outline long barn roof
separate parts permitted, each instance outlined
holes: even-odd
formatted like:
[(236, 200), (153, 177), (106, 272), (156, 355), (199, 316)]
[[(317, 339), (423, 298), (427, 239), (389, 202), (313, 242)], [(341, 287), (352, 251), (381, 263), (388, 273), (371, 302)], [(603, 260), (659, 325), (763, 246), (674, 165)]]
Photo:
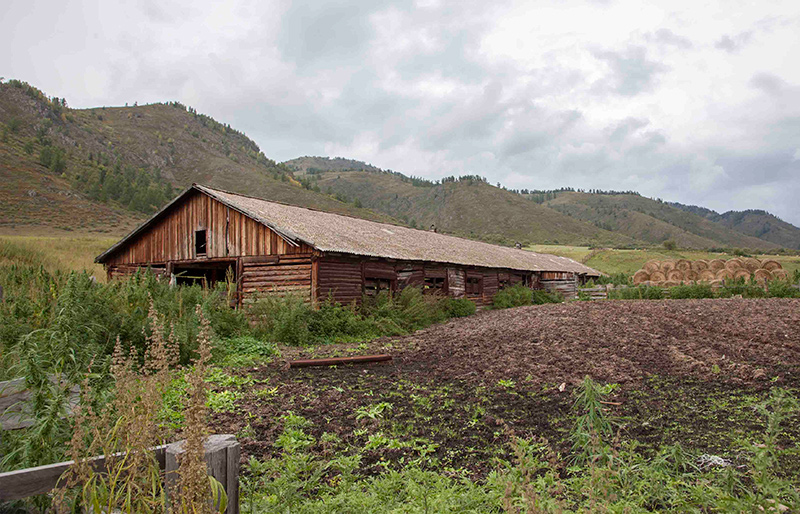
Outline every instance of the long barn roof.
[(307, 244), (323, 252), (337, 253), (404, 260), (449, 263), (472, 266), (532, 271), (572, 272), (594, 276), (601, 275), (598, 271), (568, 258), (499, 246), (428, 231), (414, 229), (268, 201), (195, 184), (136, 230), (97, 258), (98, 263), (131, 238), (145, 229), (168, 208), (193, 189), (199, 191), (271, 228), (287, 240)]

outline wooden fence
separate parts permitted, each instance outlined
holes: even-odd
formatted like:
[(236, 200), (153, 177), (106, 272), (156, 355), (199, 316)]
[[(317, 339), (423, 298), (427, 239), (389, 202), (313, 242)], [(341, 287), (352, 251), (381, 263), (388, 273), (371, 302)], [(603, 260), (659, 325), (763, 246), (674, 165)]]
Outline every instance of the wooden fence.
[[(211, 435), (205, 443), (205, 458), (210, 475), (219, 481), (225, 489), (228, 499), (227, 514), (239, 514), (239, 498), (240, 446), (234, 435)], [(58, 486), (61, 477), (73, 463), (72, 460), (63, 462), (8, 472), (0, 473), (0, 501), (16, 500), (49, 492)], [(175, 483), (178, 467), (178, 457), (183, 451), (184, 440), (174, 443), (151, 448), (160, 468), (166, 472), (167, 490)], [(92, 466), (97, 470), (104, 470), (106, 463), (106, 456), (99, 456), (91, 460)]]
[[(30, 394), (24, 378), (19, 378), (0, 383), (0, 430), (13, 430), (27, 427), (35, 423), (29, 404)], [(71, 415), (80, 400), (80, 385), (72, 385), (64, 404), (66, 416)], [(55, 385), (59, 380), (54, 376), (48, 376), (49, 380)]]

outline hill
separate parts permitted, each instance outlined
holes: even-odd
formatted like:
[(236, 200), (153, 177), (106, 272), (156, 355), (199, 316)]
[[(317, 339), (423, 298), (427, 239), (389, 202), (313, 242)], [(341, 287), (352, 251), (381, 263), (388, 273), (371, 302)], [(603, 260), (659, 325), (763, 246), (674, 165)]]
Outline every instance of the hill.
[(377, 170), (374, 166), (347, 159), (304, 157), (284, 162), (304, 183), (345, 200), (354, 199), (359, 204), (423, 227), (433, 224), (447, 232), (499, 242), (517, 241), (543, 243), (579, 244), (583, 241), (597, 245), (659, 245), (668, 240), (674, 240), (679, 246), (689, 248), (737, 247), (767, 250), (800, 243), (800, 234), (793, 240), (790, 231), (780, 240), (760, 239), (757, 233), (660, 201), (644, 197), (634, 192), (580, 192), (569, 189), (554, 191), (512, 191), (490, 185), (480, 177), (447, 178), (438, 183), (388, 170)]
[(696, 206), (685, 205), (678, 203), (669, 204), (683, 210), (698, 214), (708, 219), (742, 233), (772, 242), (786, 248), (800, 249), (800, 229), (763, 210), (728, 211), (721, 214), (712, 210)]
[(545, 201), (544, 204), (578, 219), (589, 220), (599, 226), (653, 244), (659, 244), (667, 240), (673, 240), (681, 247), (692, 248), (741, 247), (759, 249), (777, 248), (779, 245), (738, 231), (697, 214), (677, 208), (667, 203), (631, 193), (617, 193), (611, 194), (564, 191), (556, 194), (555, 198)]
[(180, 190), (194, 182), (283, 202), (381, 221), (394, 221), (386, 215), (369, 211), (302, 187), (287, 169), (265, 156), (256, 144), (242, 133), (176, 102), (127, 107), (70, 109), (64, 99), (52, 98), (24, 82), (10, 81), (0, 87), (0, 231), (25, 233), (58, 230), (73, 230), (89, 232), (123, 233), (165, 204)]
[[(436, 183), (421, 179), (407, 177), (395, 172), (341, 171), (317, 171), (300, 178), (311, 187), (373, 210), (380, 211), (404, 221), (413, 227), (428, 228), (433, 224), (438, 231), (502, 244), (557, 243), (617, 245), (636, 244), (634, 239), (599, 228), (589, 223), (577, 220), (515, 194), (488, 184), (479, 177), (464, 177)], [(286, 165), (294, 169), (295, 161), (286, 161)]]

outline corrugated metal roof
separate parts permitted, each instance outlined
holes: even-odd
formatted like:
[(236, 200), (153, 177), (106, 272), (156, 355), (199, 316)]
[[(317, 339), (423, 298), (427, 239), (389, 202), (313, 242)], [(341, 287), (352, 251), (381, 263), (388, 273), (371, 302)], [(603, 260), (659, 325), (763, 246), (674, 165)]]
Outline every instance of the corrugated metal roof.
[(214, 189), (200, 185), (193, 185), (196, 189), (245, 214), (277, 231), (285, 238), (303, 242), (323, 252), (329, 252), (405, 260), (449, 263), (472, 266), (532, 271), (567, 272), (599, 276), (599, 272), (572, 259), (489, 244), (437, 233), (370, 221), (342, 215), (278, 203)]

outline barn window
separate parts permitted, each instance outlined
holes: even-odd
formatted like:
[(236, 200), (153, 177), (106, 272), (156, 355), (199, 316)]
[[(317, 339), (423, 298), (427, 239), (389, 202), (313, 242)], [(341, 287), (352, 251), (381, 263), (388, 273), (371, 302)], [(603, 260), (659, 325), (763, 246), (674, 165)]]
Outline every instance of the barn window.
[(433, 292), (440, 291), (444, 289), (445, 277), (426, 277), (424, 280), (424, 289), (428, 292)]
[(482, 285), (482, 277), (467, 277), (465, 285), (465, 290), (466, 294), (471, 295), (481, 295), (483, 291)]
[(387, 278), (365, 277), (364, 282), (364, 294), (372, 297), (377, 296), (380, 292), (385, 291), (389, 292), (393, 289), (391, 280)]
[(205, 255), (207, 252), (207, 234), (206, 230), (196, 230), (195, 233), (195, 255)]

